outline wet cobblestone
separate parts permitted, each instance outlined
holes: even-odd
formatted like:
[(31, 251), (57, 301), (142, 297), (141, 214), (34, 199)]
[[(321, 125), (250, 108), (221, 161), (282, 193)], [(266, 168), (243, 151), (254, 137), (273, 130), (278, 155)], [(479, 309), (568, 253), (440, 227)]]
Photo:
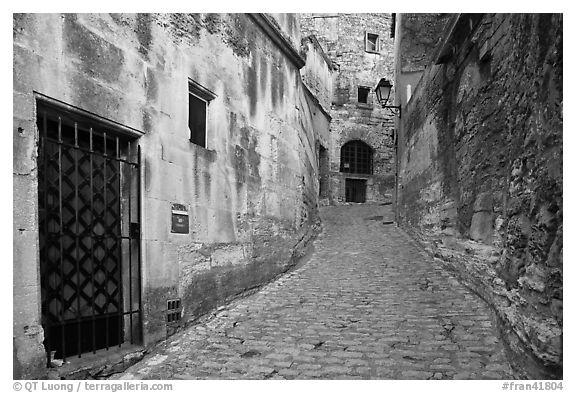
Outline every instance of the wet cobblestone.
[(438, 266), (393, 225), (382, 225), (382, 216), (385, 221), (392, 218), (390, 206), (372, 205), (353, 205), (321, 208), (324, 230), (315, 243), (315, 251), (304, 265), (262, 288), (258, 293), (236, 301), (221, 309), (207, 322), (193, 326), (171, 337), (151, 351), (144, 359), (121, 374), (115, 375), (115, 379), (447, 379), (510, 379), (512, 375), (487, 305), (461, 285), (452, 275)]

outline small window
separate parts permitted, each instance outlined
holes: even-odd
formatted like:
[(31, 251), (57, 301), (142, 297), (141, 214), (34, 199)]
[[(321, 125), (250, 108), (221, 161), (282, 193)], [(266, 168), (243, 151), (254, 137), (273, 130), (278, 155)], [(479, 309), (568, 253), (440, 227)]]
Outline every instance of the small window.
[(206, 128), (207, 102), (197, 97), (193, 94), (189, 92), (189, 119), (188, 124), (190, 132), (190, 141), (193, 143), (206, 148)]
[(379, 46), (379, 35), (371, 33), (366, 32), (365, 41), (365, 51), (367, 52), (378, 53), (380, 49)]
[(358, 87), (358, 103), (368, 104), (368, 98), (370, 90), (370, 88), (364, 87)]
[(190, 141), (195, 144), (200, 146), (206, 148), (208, 108), (210, 101), (214, 99), (216, 95), (204, 87), (193, 81), (189, 80), (188, 109), (188, 125), (190, 133)]

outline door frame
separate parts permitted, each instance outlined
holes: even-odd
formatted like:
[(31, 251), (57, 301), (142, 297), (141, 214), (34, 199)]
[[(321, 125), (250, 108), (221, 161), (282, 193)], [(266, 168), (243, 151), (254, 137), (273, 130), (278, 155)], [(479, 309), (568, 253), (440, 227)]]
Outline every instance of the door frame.
[[(142, 211), (143, 199), (142, 176), (143, 172), (139, 138), (145, 134), (141, 131), (121, 124), (80, 108), (34, 91), (34, 104), (35, 124), (40, 115), (39, 111), (43, 109), (73, 120), (79, 120), (86, 124), (94, 125), (112, 131), (113, 135), (126, 140), (135, 149), (133, 154), (135, 161), (128, 163), (135, 168), (135, 172), (130, 178), (134, 184), (136, 194), (133, 199), (137, 204), (134, 213), (137, 217), (135, 225), (129, 222), (127, 230), (129, 234), (128, 253), (132, 260), (132, 241), (137, 244), (134, 256), (137, 260), (137, 277), (130, 276), (130, 293), (132, 297), (132, 285), (136, 286), (138, 302), (138, 310), (132, 310), (133, 303), (130, 304), (130, 341), (137, 340), (139, 344), (144, 342), (144, 331), (143, 331), (145, 311), (142, 306), (144, 267), (143, 258), (142, 225), (143, 221)], [(39, 149), (43, 130), (37, 126), (37, 137)], [(128, 329), (126, 312), (124, 311), (122, 325), (124, 330)], [(132, 323), (132, 315), (135, 311), (139, 314), (135, 327)], [(120, 270), (120, 286), (124, 285), (124, 272)], [(38, 275), (38, 289), (42, 289), (42, 277)], [(126, 335), (124, 332), (122, 339), (118, 346), (125, 345)], [(51, 361), (48, 349), (46, 349), (47, 362), (49, 367)], [(42, 256), (38, 254), (37, 265), (40, 270)], [(39, 307), (39, 320), (43, 320), (43, 310)], [(121, 303), (126, 304), (126, 295), (122, 294)], [(78, 352), (78, 357), (85, 353), (97, 351)], [(123, 259), (121, 243), (120, 248), (120, 258)], [(39, 208), (38, 195), (35, 202)], [(39, 217), (40, 212), (38, 210), (35, 216)], [(120, 188), (124, 187), (121, 179)], [(122, 198), (119, 194), (119, 204)], [(63, 170), (60, 165), (59, 170)], [(123, 221), (122, 217), (118, 218)]]

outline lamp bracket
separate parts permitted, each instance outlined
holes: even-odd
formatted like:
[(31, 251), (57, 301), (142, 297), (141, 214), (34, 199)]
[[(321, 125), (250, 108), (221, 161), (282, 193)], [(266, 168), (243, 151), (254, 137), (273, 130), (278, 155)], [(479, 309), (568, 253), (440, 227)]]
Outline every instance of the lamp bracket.
[(400, 118), (401, 118), (401, 106), (395, 106), (383, 105), (382, 108), (389, 109)]

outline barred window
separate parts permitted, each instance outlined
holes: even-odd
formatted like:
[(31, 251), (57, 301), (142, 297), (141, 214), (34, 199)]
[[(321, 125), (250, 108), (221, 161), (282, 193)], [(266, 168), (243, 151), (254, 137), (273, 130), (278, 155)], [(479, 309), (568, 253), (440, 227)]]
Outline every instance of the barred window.
[(340, 171), (346, 173), (368, 174), (372, 174), (373, 169), (372, 166), (372, 149), (365, 143), (356, 139), (355, 141), (351, 141), (342, 146), (341, 151), (341, 158)]

